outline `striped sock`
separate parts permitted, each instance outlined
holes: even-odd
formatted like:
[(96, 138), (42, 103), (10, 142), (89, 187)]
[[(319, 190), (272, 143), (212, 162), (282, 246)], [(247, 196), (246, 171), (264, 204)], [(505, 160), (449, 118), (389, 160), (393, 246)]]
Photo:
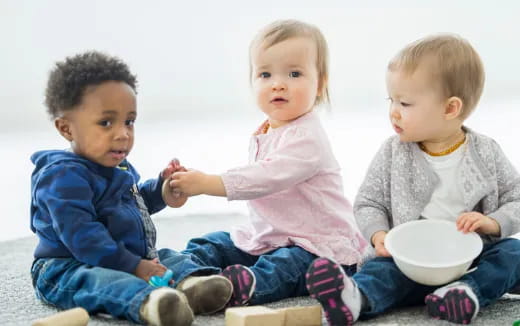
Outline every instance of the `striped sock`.
[(351, 325), (358, 319), (362, 305), (362, 295), (354, 281), (346, 275), (341, 266), (328, 258), (317, 258), (311, 264), (306, 275), (307, 288), (311, 297), (317, 299), (320, 303), (324, 311), (326, 318), (330, 326)]
[(247, 304), (253, 295), (256, 287), (256, 278), (253, 272), (248, 267), (238, 264), (226, 267), (223, 271), (219, 274), (225, 277), (232, 283), (233, 287), (233, 293), (228, 303), (228, 307), (238, 306), (242, 306)]
[(440, 288), (425, 297), (425, 301), (429, 315), (436, 319), (446, 320), (454, 323), (465, 324), (469, 324), (476, 316), (479, 310), (479, 303), (477, 298), (470, 286), (462, 282), (455, 282)]

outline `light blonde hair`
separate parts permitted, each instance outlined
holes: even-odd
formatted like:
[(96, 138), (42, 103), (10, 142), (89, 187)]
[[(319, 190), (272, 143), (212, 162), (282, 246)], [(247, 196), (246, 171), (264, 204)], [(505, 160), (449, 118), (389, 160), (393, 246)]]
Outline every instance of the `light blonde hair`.
[(439, 82), (442, 94), (446, 99), (452, 97), (459, 97), (462, 101), (462, 112), (460, 116), (462, 120), (466, 119), (473, 111), (477, 104), (481, 96), (483, 90), (485, 78), (484, 68), (481, 60), (478, 54), (468, 41), (457, 35), (453, 34), (440, 34), (426, 37), (418, 40), (408, 45), (404, 48), (389, 62), (388, 69), (391, 71), (401, 69), (410, 74), (414, 72), (420, 64), (432, 64), (429, 68), (433, 78)]
[(318, 81), (321, 92), (317, 96), (314, 104), (317, 105), (330, 102), (328, 87), (328, 80), (329, 76), (328, 67), (328, 48), (327, 43), (322, 33), (316, 26), (296, 20), (280, 20), (272, 23), (263, 28), (256, 36), (251, 43), (249, 50), (250, 62), (250, 66), (249, 79), (252, 79), (253, 68), (251, 62), (251, 56), (253, 52), (260, 47), (266, 49), (288, 39), (298, 37), (307, 37), (316, 43), (317, 59), (316, 65), (318, 73)]

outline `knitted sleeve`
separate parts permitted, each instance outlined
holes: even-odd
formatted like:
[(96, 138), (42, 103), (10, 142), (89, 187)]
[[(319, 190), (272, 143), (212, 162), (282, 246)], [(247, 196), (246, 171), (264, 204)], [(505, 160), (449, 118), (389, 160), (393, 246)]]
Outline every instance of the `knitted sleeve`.
[(391, 228), (390, 218), (391, 220), (390, 186), (390, 174), (392, 154), (391, 138), (381, 146), (381, 147), (373, 159), (366, 174), (365, 178), (359, 190), (354, 203), (354, 215), (359, 226), (361, 232), (366, 239), (370, 242), (373, 234), (378, 231), (387, 231)]

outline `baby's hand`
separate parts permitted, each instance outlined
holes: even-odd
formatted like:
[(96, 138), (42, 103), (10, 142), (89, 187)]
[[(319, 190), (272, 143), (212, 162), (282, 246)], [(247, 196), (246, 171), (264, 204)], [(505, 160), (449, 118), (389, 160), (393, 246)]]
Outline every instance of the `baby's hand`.
[(199, 171), (195, 170), (189, 170), (185, 172), (176, 172), (172, 175), (171, 180), (169, 183), (174, 190), (187, 195), (188, 196), (194, 196), (199, 195), (204, 193), (205, 182), (207, 175)]
[(187, 171), (180, 163), (178, 159), (174, 158), (169, 162), (167, 166), (161, 173), (161, 177), (165, 180), (169, 178), (174, 172), (181, 171)]
[(139, 263), (134, 272), (134, 275), (148, 282), (150, 278), (155, 275), (162, 276), (167, 269), (164, 265), (160, 264), (158, 259), (148, 260), (142, 259)]
[(387, 257), (391, 257), (391, 255), (387, 250), (384, 244), (384, 241), (386, 237), (387, 233), (386, 231), (377, 231), (372, 237), (372, 243), (374, 246), (376, 254), (376, 256)]
[(162, 197), (164, 201), (168, 206), (176, 208), (182, 206), (187, 200), (188, 196), (180, 192), (180, 190), (172, 188), (169, 183), (171, 179), (172, 174), (179, 171), (187, 171), (186, 168), (181, 165), (177, 159), (173, 159), (168, 165), (161, 173), (161, 177), (164, 179), (162, 187)]
[(481, 234), (491, 235), (496, 236), (500, 236), (500, 226), (497, 221), (493, 219), (478, 212), (467, 212), (461, 214), (456, 221), (457, 229), (463, 233), (474, 232)]

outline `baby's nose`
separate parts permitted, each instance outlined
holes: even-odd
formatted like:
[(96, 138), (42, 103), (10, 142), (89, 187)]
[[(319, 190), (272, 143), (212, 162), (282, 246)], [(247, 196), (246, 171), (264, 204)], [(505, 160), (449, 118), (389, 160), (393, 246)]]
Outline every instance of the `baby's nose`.
[(286, 88), (286, 86), (284, 82), (275, 80), (272, 85), (272, 89), (275, 91), (285, 90)]

